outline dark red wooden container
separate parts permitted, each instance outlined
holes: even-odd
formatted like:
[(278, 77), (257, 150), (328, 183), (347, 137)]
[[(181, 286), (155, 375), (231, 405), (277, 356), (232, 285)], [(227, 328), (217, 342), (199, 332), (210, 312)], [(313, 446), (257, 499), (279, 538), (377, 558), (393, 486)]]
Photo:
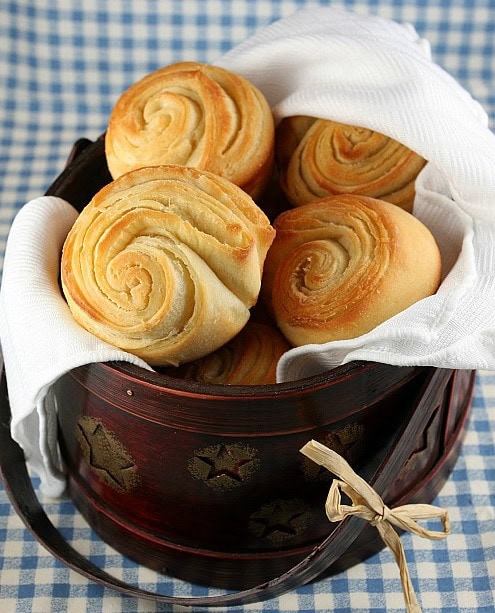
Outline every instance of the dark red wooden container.
[[(80, 510), (100, 536), (119, 551), (147, 566), (197, 583), (230, 588), (246, 588), (278, 576), (307, 555), (333, 528), (324, 515), (324, 503), (332, 477), (298, 452), (312, 438), (340, 452), (363, 477), (370, 474), (391, 439), (423, 395), (434, 368), (396, 367), (375, 363), (353, 363), (324, 374), (290, 383), (264, 386), (205, 386), (146, 371), (127, 364), (92, 364), (75, 369), (60, 379), (55, 388), (59, 409), (60, 443), (69, 478), (70, 493)], [(474, 374), (467, 371), (445, 371), (429, 403), (428, 416), (413, 446), (414, 450), (388, 488), (386, 500), (390, 505), (432, 501), (447, 478), (458, 454), (469, 410)], [(65, 198), (80, 209), (109, 178), (102, 139), (78, 142), (65, 170), (47, 192)], [(363, 559), (381, 547), (372, 527), (363, 531), (350, 549), (327, 571), (337, 572)]]

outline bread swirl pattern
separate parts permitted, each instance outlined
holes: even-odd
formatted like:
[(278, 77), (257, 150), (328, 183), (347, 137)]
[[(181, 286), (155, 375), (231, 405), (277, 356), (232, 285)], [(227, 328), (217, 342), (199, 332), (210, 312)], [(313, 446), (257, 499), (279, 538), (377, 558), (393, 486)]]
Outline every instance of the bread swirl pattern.
[(274, 122), (268, 103), (260, 91), (245, 79), (220, 67), (192, 62), (181, 62), (160, 69), (151, 73), (129, 87), (116, 102), (110, 117), (105, 143), (107, 161), (111, 175), (115, 178), (138, 167), (168, 164), (181, 164), (207, 170), (230, 180), (256, 198), (261, 194), (271, 176), (274, 154)]
[(417, 175), (426, 163), (424, 159), (400, 143), (382, 134), (368, 129), (327, 120), (299, 116), (284, 119), (277, 129), (277, 156), (281, 169), (281, 185), (293, 206), (298, 206), (329, 195), (348, 193), (364, 195), (388, 201), (410, 212), (413, 206), (415, 191), (414, 186)]
[(264, 283), (279, 327), (292, 344), (299, 345), (353, 338), (363, 334), (417, 301), (435, 292), (439, 285), (441, 273), (441, 258), (436, 242), (428, 229), (409, 213), (387, 202), (356, 195), (342, 195), (329, 197), (282, 213), (274, 222), (277, 234), (266, 261)]
[(249, 321), (240, 333), (228, 343), (214, 352), (200, 359), (186, 364), (176, 369), (169, 369), (166, 374), (207, 384), (246, 385), (263, 385), (276, 383), (276, 368), (279, 359), (284, 352), (290, 349), (290, 345), (277, 328), (271, 325)]
[(195, 359), (214, 350), (229, 340), (242, 329), (249, 317), (249, 308), (257, 301), (265, 256), (275, 233), (264, 214), (247, 194), (228, 181), (210, 173), (190, 168), (170, 165), (140, 169), (123, 176), (102, 189), (78, 217), (64, 244), (61, 269), (63, 290), (74, 317), (81, 325), (105, 341), (137, 355), (152, 364), (176, 364)]

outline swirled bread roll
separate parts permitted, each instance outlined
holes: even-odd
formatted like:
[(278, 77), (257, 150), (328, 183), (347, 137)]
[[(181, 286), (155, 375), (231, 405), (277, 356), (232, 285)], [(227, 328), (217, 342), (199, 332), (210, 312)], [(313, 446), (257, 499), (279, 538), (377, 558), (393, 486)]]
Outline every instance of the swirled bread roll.
[(299, 206), (325, 196), (346, 193), (360, 194), (388, 201), (410, 212), (414, 201), (416, 177), (426, 163), (424, 159), (400, 143), (384, 135), (365, 128), (338, 123), (333, 121), (302, 116), (285, 118), (278, 126), (276, 135), (277, 161), (281, 175), (281, 185), (292, 205)]
[(384, 321), (437, 290), (441, 275), (441, 257), (436, 242), (427, 227), (409, 213), (387, 202), (362, 196), (342, 195), (324, 198), (282, 213), (274, 222), (277, 235), (267, 257), (263, 281), (267, 294), (270, 298), (277, 324), (288, 340), (295, 346), (306, 344), (353, 338), (368, 332)]
[(265, 256), (274, 236), (274, 231), (265, 215), (245, 192), (225, 179), (204, 171), (180, 166), (170, 165), (136, 170), (123, 176), (104, 187), (81, 213), (68, 235), (63, 248), (61, 270), (63, 290), (74, 318), (85, 328), (100, 338), (142, 358), (152, 365), (177, 364), (192, 360), (211, 352), (230, 340), (243, 328), (249, 317), (249, 308), (257, 301)]
[(202, 358), (173, 369), (167, 369), (167, 374), (180, 378), (207, 384), (245, 385), (263, 385), (276, 383), (276, 369), (278, 361), (283, 353), (290, 349), (290, 345), (278, 329), (274, 326), (257, 322), (249, 321), (240, 333), (225, 345), (214, 352)]
[(228, 179), (256, 198), (262, 193), (272, 173), (274, 156), (274, 123), (272, 114), (266, 99), (258, 89), (245, 79), (220, 67), (192, 62), (181, 62), (154, 71), (129, 87), (117, 101), (111, 113), (105, 140), (106, 159), (113, 179), (138, 167), (168, 164), (187, 165), (212, 172)]

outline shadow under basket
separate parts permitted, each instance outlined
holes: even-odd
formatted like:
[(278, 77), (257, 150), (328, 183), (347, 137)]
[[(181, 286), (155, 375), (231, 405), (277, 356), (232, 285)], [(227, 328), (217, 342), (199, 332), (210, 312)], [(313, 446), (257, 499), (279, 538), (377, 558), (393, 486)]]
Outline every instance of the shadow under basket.
[[(198, 584), (243, 590), (278, 577), (308, 557), (323, 542), (330, 542), (334, 531), (344, 530), (326, 519), (324, 505), (332, 475), (303, 456), (298, 450), (312, 438), (340, 453), (360, 475), (371, 483), (389, 506), (432, 501), (448, 477), (460, 451), (472, 396), (474, 372), (423, 367), (397, 367), (370, 362), (347, 364), (324, 374), (289, 383), (263, 386), (239, 386), (201, 385), (120, 363), (92, 364), (77, 368), (61, 378), (53, 388), (59, 408), (59, 441), (69, 480), (69, 492), (81, 512), (100, 537), (123, 554), (148, 567)], [(109, 179), (102, 140), (78, 142), (65, 170), (47, 192), (66, 199), (80, 210)], [(351, 524), (353, 534), (329, 544), (335, 548), (328, 567), (319, 567), (318, 574), (339, 572), (377, 552), (383, 546), (375, 529), (359, 521)]]

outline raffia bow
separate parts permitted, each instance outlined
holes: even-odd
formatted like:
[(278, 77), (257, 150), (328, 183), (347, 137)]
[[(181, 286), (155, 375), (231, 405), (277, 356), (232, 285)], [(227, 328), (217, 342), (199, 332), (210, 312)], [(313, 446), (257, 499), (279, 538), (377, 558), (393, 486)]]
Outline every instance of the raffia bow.
[[(351, 468), (344, 458), (334, 451), (311, 439), (300, 451), (309, 458), (318, 464), (325, 467), (337, 477), (332, 483), (325, 506), (327, 517), (332, 522), (340, 521), (351, 515), (362, 518), (376, 527), (383, 541), (392, 551), (399, 567), (406, 608), (409, 613), (420, 613), (421, 609), (418, 602), (412, 585), (402, 544), (399, 536), (393, 526), (428, 539), (441, 540), (450, 534), (450, 525), (448, 512), (438, 507), (427, 504), (409, 504), (391, 509), (387, 507), (374, 489)], [(432, 531), (419, 526), (417, 520), (439, 519), (443, 526), (443, 531)], [(352, 505), (341, 504), (341, 490), (351, 499)]]

